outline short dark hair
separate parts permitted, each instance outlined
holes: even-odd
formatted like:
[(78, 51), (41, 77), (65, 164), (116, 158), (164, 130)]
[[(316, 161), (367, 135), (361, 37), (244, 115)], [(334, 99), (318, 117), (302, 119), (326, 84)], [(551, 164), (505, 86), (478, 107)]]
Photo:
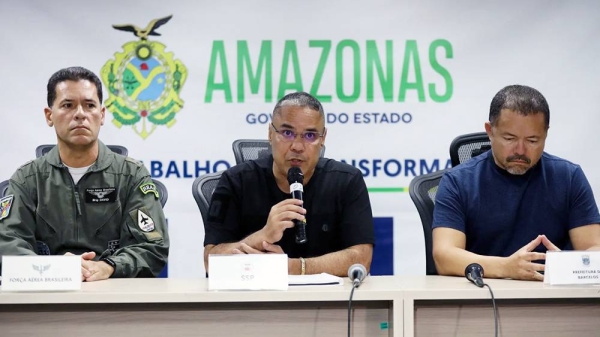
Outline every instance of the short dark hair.
[(532, 114), (542, 113), (544, 116), (546, 129), (549, 127), (550, 113), (548, 104), (544, 96), (537, 89), (522, 85), (511, 85), (503, 88), (493, 98), (490, 106), (489, 121), (494, 126), (500, 115), (502, 109), (508, 109), (525, 116)]
[(102, 104), (102, 85), (98, 76), (91, 71), (82, 67), (76, 66), (61, 69), (54, 73), (50, 78), (47, 85), (47, 99), (48, 107), (52, 106), (56, 98), (56, 86), (60, 83), (66, 81), (72, 81), (87, 80), (95, 85), (100, 104)]
[(319, 100), (309, 94), (305, 92), (295, 92), (286, 95), (279, 100), (276, 105), (273, 111), (273, 115), (274, 115), (280, 112), (281, 107), (288, 106), (308, 107), (309, 108), (320, 113), (320, 116), (325, 120), (324, 110)]

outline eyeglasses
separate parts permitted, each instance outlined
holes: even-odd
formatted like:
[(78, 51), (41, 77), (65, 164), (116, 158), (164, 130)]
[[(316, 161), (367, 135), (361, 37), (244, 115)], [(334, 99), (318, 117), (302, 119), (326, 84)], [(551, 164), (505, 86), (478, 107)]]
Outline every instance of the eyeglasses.
[[(302, 141), (307, 144), (313, 144), (318, 141), (318, 139), (324, 136), (325, 128), (323, 133), (312, 131), (303, 132), (300, 136)], [(288, 129), (282, 130), (277, 130), (277, 129), (272, 122), (271, 125), (274, 130), (280, 137), (283, 142), (292, 142), (297, 138), (298, 134)]]

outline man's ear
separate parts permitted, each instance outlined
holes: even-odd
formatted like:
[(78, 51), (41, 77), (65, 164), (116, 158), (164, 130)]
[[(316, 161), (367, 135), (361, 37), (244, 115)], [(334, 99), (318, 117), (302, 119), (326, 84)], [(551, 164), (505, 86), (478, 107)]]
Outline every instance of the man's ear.
[(492, 133), (492, 126), (490, 122), (489, 121), (485, 123), (485, 130), (487, 134), (491, 141)]
[(101, 125), (104, 125), (105, 115), (105, 110), (106, 110), (105, 106), (102, 106), (101, 109)]
[(54, 126), (53, 125), (52, 116), (52, 110), (48, 107), (47, 106), (44, 110), (45, 117), (47, 125), (50, 127)]

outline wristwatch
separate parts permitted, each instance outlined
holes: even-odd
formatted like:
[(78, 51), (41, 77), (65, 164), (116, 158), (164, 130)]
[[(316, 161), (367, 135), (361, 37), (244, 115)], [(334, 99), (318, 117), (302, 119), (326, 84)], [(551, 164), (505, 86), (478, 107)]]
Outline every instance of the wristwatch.
[(113, 275), (116, 270), (116, 264), (112, 259), (108, 257), (104, 257), (99, 260), (106, 263), (113, 268)]

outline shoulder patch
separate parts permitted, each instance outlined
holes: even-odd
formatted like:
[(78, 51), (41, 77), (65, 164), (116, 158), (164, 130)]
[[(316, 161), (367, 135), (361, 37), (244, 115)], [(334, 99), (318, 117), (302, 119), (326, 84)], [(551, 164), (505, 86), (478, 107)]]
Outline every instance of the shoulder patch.
[(142, 162), (139, 161), (128, 156), (124, 158), (126, 159), (125, 160), (129, 162), (133, 163), (138, 166), (143, 166)]
[(7, 218), (9, 216), (14, 197), (14, 195), (9, 195), (5, 197), (0, 199), (0, 220)]
[(159, 196), (159, 193), (154, 183), (145, 183), (140, 186), (140, 189), (143, 194), (154, 193), (155, 196), (158, 200)]

